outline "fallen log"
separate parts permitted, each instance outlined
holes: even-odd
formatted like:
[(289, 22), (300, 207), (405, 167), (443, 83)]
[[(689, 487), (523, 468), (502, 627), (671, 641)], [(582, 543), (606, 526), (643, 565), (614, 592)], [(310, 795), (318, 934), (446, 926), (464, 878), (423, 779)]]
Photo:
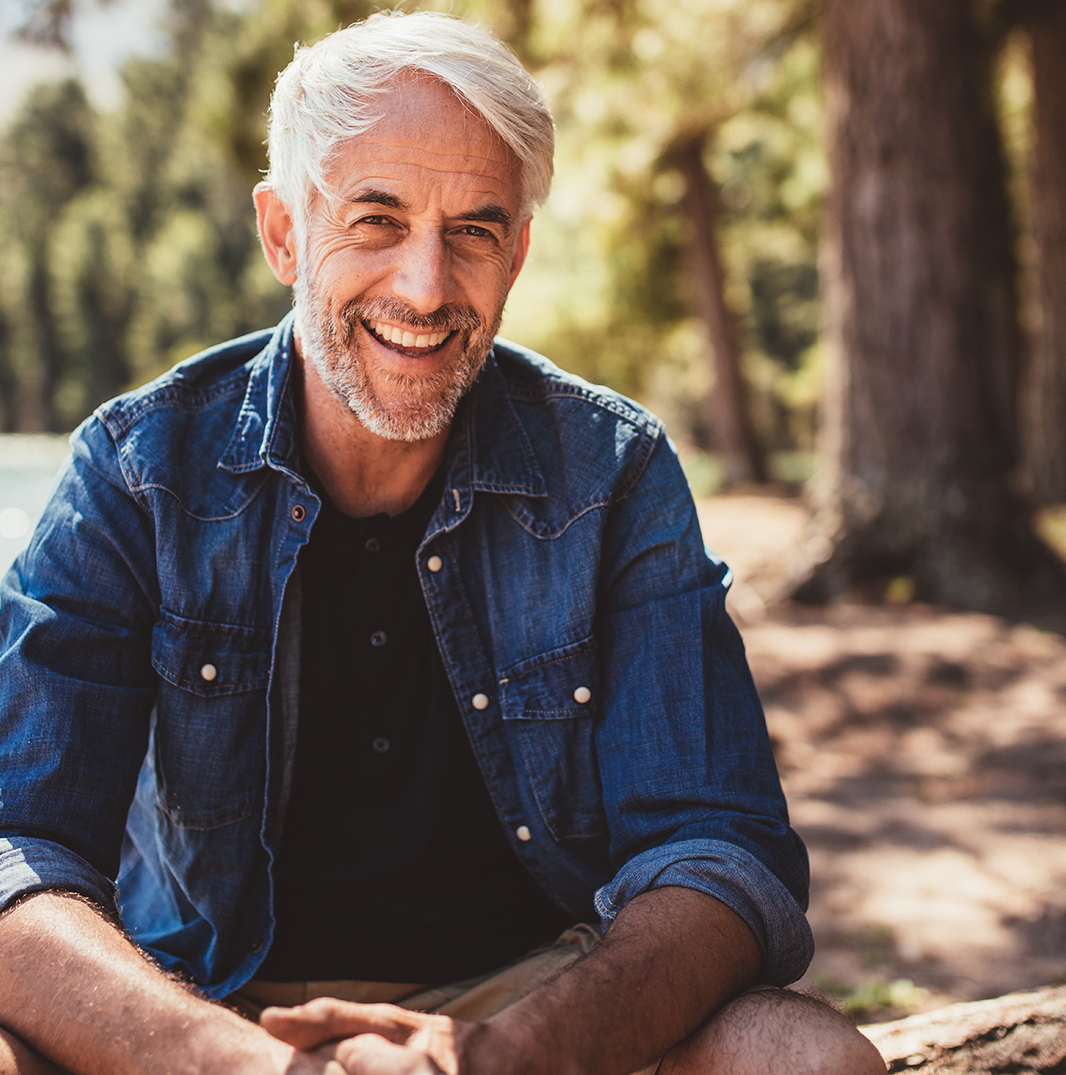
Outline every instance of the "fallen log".
[(909, 1075), (1066, 1075), (1066, 985), (1016, 993), (984, 1001), (962, 1003), (888, 1023), (867, 1025), (859, 1028), (880, 1050), (890, 1073), (905, 1072)]

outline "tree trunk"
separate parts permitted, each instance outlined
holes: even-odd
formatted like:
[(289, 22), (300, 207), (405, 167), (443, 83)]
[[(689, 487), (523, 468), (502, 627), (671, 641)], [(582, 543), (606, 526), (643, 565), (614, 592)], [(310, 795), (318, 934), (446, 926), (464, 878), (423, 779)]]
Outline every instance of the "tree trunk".
[(714, 448), (721, 460), (725, 485), (766, 482), (767, 478), (765, 458), (753, 428), (732, 315), (725, 300), (723, 275), (717, 242), (717, 202), (714, 187), (703, 160), (705, 135), (701, 133), (677, 143), (672, 155), (684, 181), (683, 208), (688, 222), (690, 255), (697, 309), (705, 323), (714, 358), (714, 385), (701, 405)]
[(890, 1073), (906, 1072), (910, 1075), (1062, 1075), (1066, 1070), (1066, 987), (1061, 986), (1023, 993), (1017, 993), (987, 1001), (959, 1004), (889, 1023), (860, 1027), (880, 1050)]
[(1034, 142), (1030, 170), (1030, 232), (1035, 253), (1033, 280), (1035, 318), (1022, 399), (1022, 427), (1026, 483), (1034, 499), (1043, 503), (1066, 502), (1066, 262), (1066, 7), (1061, 0), (1036, 5), (1025, 26), (1030, 34), (1034, 91), (1033, 122)]
[(824, 60), (831, 180), (825, 255), (827, 334), (833, 359), (825, 389), (818, 476), (812, 490), (815, 518), (797, 598), (820, 602), (850, 592), (880, 599), (891, 580), (904, 576), (915, 597), (935, 603), (1014, 614), (1040, 598), (1066, 608), (1066, 567), (1034, 536), (1027, 511), (1011, 491), (1010, 477), (1016, 461), (1016, 301), (1003, 161), (991, 103), (990, 55), (974, 21), (973, 0), (880, 0), (876, 3), (824, 0)]

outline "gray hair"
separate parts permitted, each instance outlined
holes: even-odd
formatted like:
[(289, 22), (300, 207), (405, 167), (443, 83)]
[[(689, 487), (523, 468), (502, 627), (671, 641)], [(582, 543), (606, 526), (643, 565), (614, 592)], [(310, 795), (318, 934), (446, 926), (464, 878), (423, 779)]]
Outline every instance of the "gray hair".
[(325, 176), (344, 141), (367, 132), (385, 114), (374, 107), (374, 101), (402, 71), (424, 72), (444, 82), (457, 96), (479, 114), (516, 156), (521, 168), (521, 204), (524, 217), (547, 198), (553, 173), (554, 125), (543, 93), (512, 52), (488, 31), (442, 13), (386, 11), (327, 36), (312, 46), (298, 46), (293, 60), (279, 76), (271, 102), (268, 143), (270, 166), (264, 181), (288, 207), (300, 232), (312, 190), (329, 195)]

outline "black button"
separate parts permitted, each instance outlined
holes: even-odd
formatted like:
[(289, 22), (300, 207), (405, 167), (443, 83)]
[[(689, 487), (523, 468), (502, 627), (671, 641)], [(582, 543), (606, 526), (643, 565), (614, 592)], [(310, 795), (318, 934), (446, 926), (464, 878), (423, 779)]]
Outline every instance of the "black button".
[(366, 551), (373, 553), (380, 551), (381, 545), (379, 539), (375, 537), (371, 537), (365, 541), (365, 546)]
[(291, 514), (294, 521), (301, 522), (305, 517), (305, 509), (300, 505), (298, 504), (293, 506)]
[(257, 940), (252, 943), (251, 948), (251, 953), (258, 953), (263, 947), (263, 940)]
[(372, 646), (379, 648), (383, 646), (387, 643), (387, 636), (385, 632), (380, 630), (374, 632), (371, 636), (370, 641)]
[(372, 746), (375, 752), (382, 754), (388, 751), (390, 747), (390, 743), (388, 739), (384, 737), (378, 737), (373, 740)]

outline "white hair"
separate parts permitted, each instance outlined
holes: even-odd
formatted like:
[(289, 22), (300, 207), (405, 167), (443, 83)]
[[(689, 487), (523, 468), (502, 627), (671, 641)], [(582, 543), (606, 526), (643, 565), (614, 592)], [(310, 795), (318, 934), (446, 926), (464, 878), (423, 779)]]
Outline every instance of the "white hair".
[(301, 231), (312, 191), (330, 195), (325, 176), (344, 142), (369, 130), (384, 115), (373, 102), (402, 72), (424, 72), (442, 81), (481, 117), (514, 153), (520, 165), (522, 214), (527, 215), (548, 196), (553, 172), (554, 124), (542, 91), (512, 52), (490, 32), (448, 15), (427, 11), (408, 13), (387, 10), (331, 34), (311, 46), (298, 46), (293, 60), (279, 76), (271, 101), (268, 145), (270, 165), (264, 181), (287, 206)]

